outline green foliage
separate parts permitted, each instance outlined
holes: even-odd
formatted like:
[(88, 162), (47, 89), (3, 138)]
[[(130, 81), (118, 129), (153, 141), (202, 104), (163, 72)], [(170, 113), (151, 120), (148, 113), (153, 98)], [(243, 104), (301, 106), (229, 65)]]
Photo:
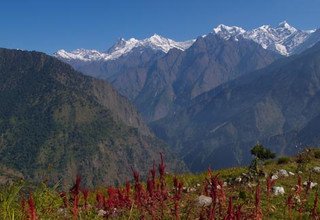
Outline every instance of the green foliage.
[(8, 219), (8, 220), (12, 219), (12, 220), (19, 217), (21, 213), (17, 210), (19, 210), (19, 194), (22, 188), (22, 185), (18, 183), (19, 184), (14, 184), (1, 186), (0, 195), (0, 215), (1, 219)]
[(306, 149), (304, 150), (298, 154), (296, 158), (296, 162), (299, 164), (304, 164), (309, 163), (312, 159), (313, 157), (311, 153), (310, 154), (311, 150), (310, 149)]
[(290, 162), (290, 158), (288, 157), (280, 157), (279, 159), (278, 157), (277, 163), (280, 164), (286, 164)]
[(310, 149), (305, 149), (297, 155), (295, 159), (296, 163), (298, 164), (297, 169), (299, 171), (305, 171), (306, 169), (306, 165), (314, 158), (314, 154), (310, 153), (313, 151)]
[(271, 159), (267, 160), (265, 160), (264, 163), (265, 166), (268, 165), (272, 164), (274, 161)]
[(239, 195), (238, 193), (239, 198), (245, 201), (247, 198), (247, 193), (244, 191), (243, 190), (239, 191)]
[(257, 174), (259, 171), (259, 165), (258, 161), (259, 162), (257, 158), (254, 158), (251, 162), (249, 166), (249, 169), (250, 173)]
[(255, 156), (250, 165), (249, 168), (250, 173), (254, 174), (255, 175), (262, 175), (264, 174), (263, 167), (263, 161), (264, 161), (275, 158), (276, 155), (268, 149), (266, 148), (262, 145), (258, 143), (254, 146), (253, 146), (251, 150), (251, 154)]
[(314, 157), (318, 159), (320, 159), (320, 150), (318, 149), (317, 148), (314, 152)]
[(83, 75), (76, 71), (68, 65), (54, 58), (42, 53), (0, 49), (0, 77), (1, 81), (0, 90), (0, 164), (13, 170), (21, 172), (23, 177), (27, 177), (36, 182), (40, 182), (45, 178), (53, 182), (62, 179), (62, 185), (66, 187), (72, 184), (72, 177), (79, 173), (83, 174), (86, 186), (92, 186), (107, 181), (111, 184), (115, 181), (124, 181), (126, 176), (130, 174), (130, 167), (134, 165), (141, 170), (145, 171), (149, 168), (145, 162), (145, 158), (151, 161), (158, 159), (158, 152), (168, 152), (167, 161), (178, 162), (166, 149), (166, 145), (150, 134), (146, 126), (142, 122), (134, 108), (126, 99), (118, 94), (110, 85)]
[(260, 145), (259, 143), (255, 145), (251, 150), (251, 154), (255, 156), (257, 158), (261, 160), (274, 159), (276, 155), (267, 148), (265, 148), (261, 143)]

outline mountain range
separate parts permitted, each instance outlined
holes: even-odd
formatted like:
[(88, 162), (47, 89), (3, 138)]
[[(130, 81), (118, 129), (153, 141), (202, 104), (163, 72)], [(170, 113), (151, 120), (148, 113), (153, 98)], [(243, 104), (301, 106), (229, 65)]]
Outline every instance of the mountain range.
[(154, 130), (165, 140), (178, 151), (191, 170), (196, 171), (205, 170), (209, 165), (215, 168), (243, 164), (247, 164), (251, 159), (248, 153), (250, 149), (257, 141), (269, 147), (280, 155), (286, 155), (295, 153), (305, 146), (318, 146), (320, 139), (319, 133), (320, 105), (320, 42), (300, 54), (276, 61), (265, 68), (241, 76), (195, 98), (184, 109), (161, 120), (153, 123)]
[[(183, 44), (189, 46), (183, 47), (172, 46), (168, 51), (140, 43), (137, 47), (130, 47), (130, 51), (123, 54), (116, 59), (110, 60), (101, 59), (81, 61), (74, 59), (66, 59), (57, 53), (56, 57), (72, 65), (77, 69), (89, 75), (109, 81), (119, 92), (133, 102), (143, 117), (151, 126), (157, 135), (168, 143), (183, 159), (191, 170), (198, 171), (205, 169), (209, 166), (222, 167), (238, 164), (249, 163), (248, 148), (258, 140), (270, 146), (278, 152), (283, 154), (295, 152), (295, 147), (309, 143), (306, 139), (298, 143), (299, 138), (295, 135), (313, 118), (298, 119), (301, 112), (290, 110), (295, 107), (294, 102), (288, 103), (280, 102), (288, 91), (281, 90), (281, 83), (287, 84), (270, 71), (275, 70), (279, 74), (282, 70), (288, 73), (284, 78), (291, 77), (288, 72), (296, 71), (289, 65), (292, 60), (303, 55), (298, 54), (311, 48), (320, 41), (320, 29), (303, 31), (296, 28), (284, 21), (274, 28), (267, 24), (249, 31), (237, 26), (219, 25), (209, 33), (187, 42), (178, 42), (172, 45)], [(283, 91), (283, 97), (264, 97), (260, 94), (258, 85), (267, 90), (268, 95), (274, 91)], [(310, 63), (299, 69), (300, 74), (307, 73)], [(240, 89), (229, 92), (230, 85), (239, 85)], [(265, 75), (264, 81), (254, 81), (255, 76)], [(228, 94), (223, 99), (216, 94)], [(116, 43), (125, 47), (125, 43)], [(230, 161), (225, 161), (226, 157), (230, 157)], [(279, 85), (276, 89), (271, 85)], [(149, 41), (145, 39), (140, 42)], [(290, 109), (285, 112), (285, 108)]]
[[(284, 21), (276, 27), (265, 25), (255, 29), (247, 31), (242, 28), (234, 26), (218, 25), (211, 33), (201, 36), (196, 39), (183, 42), (178, 42), (156, 35), (146, 39), (138, 40), (133, 38), (126, 41), (122, 39), (105, 52), (99, 52), (95, 50), (76, 50), (69, 53), (62, 49), (53, 55), (61, 60), (70, 64), (76, 69), (86, 74), (109, 82), (123, 95), (133, 102), (147, 122), (151, 122), (163, 118), (170, 112), (175, 112), (178, 108), (183, 107), (186, 101), (221, 84), (238, 76), (266, 66), (282, 56), (288, 56), (302, 51), (311, 47), (320, 40), (319, 30), (313, 30), (303, 31), (295, 28)], [(248, 44), (257, 45), (249, 48)]]
[[(53, 57), (37, 52), (0, 49), (0, 77), (3, 82), (0, 86), (0, 178), (2, 171), (40, 181), (45, 177), (63, 180), (63, 185), (69, 185), (73, 180), (68, 178), (80, 172), (86, 179), (85, 185), (91, 186), (106, 183), (122, 183), (132, 167), (146, 173), (150, 164), (159, 158), (159, 152), (165, 152), (169, 169), (181, 171), (186, 170), (186, 165), (192, 171), (202, 171), (210, 166), (214, 168), (247, 164), (250, 159), (250, 147), (259, 141), (280, 154), (293, 154), (301, 147), (318, 144), (320, 93), (320, 29), (303, 31), (293, 27), (286, 22), (282, 22), (276, 27), (265, 25), (249, 31), (235, 26), (219, 25), (209, 33), (184, 42), (179, 42), (156, 35), (142, 40), (132, 38), (128, 40), (121, 39), (106, 51), (80, 49), (70, 52), (60, 49)], [(176, 153), (184, 162), (178, 159)]]
[[(241, 37), (255, 41), (265, 49), (269, 49), (286, 56), (297, 53), (297, 47), (304, 47), (305, 50), (313, 45), (309, 43), (304, 46), (304, 42), (310, 38), (314, 38), (313, 36), (317, 29), (309, 30), (300, 30), (290, 25), (286, 20), (278, 24), (275, 28), (270, 25), (263, 25), (257, 28), (248, 31), (240, 27), (234, 26), (229, 26), (221, 24), (214, 28), (211, 33), (218, 35), (227, 40), (231, 38), (235, 39)], [(138, 48), (142, 49), (145, 48), (149, 48), (167, 53), (171, 49), (175, 48), (183, 51), (190, 47), (195, 41), (194, 39), (182, 42), (177, 42), (171, 39), (160, 36), (160, 35), (155, 34), (147, 39), (140, 40), (133, 38), (126, 40), (122, 38), (106, 51), (101, 52), (96, 50), (78, 49), (69, 52), (62, 49), (53, 54), (55, 56), (68, 62), (73, 62), (77, 60), (82, 62), (105, 61), (118, 59), (119, 57), (128, 55), (133, 49)]]
[(302, 47), (305, 49), (313, 45), (307, 45), (303, 43), (308, 40), (313, 35), (316, 30), (309, 30), (305, 31), (297, 29), (285, 21), (280, 23), (277, 27), (273, 27), (269, 25), (264, 25), (253, 30), (247, 31), (239, 27), (234, 26), (230, 27), (225, 25), (219, 25), (218, 27), (214, 28), (213, 32), (227, 40), (231, 38), (236, 40), (241, 37), (255, 41), (259, 44), (265, 49), (271, 50), (285, 56), (288, 56), (296, 53), (298, 47)]
[[(237, 76), (251, 71), (255, 68), (262, 68), (281, 56), (288, 56), (297, 52), (302, 51), (314, 45), (319, 39), (319, 31), (313, 30), (304, 31), (296, 29), (286, 22), (281, 22), (276, 28), (269, 25), (264, 25), (258, 28), (248, 31), (242, 28), (234, 26), (219, 25), (210, 33), (197, 38), (197, 39), (184, 42), (178, 42), (155, 35), (149, 38), (142, 40), (131, 39), (127, 41), (121, 40), (105, 52), (100, 53), (96, 51), (86, 50), (77, 50), (72, 52), (68, 52), (61, 50), (54, 54), (59, 59), (70, 64), (75, 68), (80, 71), (91, 76), (109, 81), (120, 93), (128, 98), (135, 104), (145, 119), (149, 122), (165, 117), (169, 111), (176, 111), (176, 103), (184, 103), (186, 98), (176, 94), (177, 90), (190, 90), (185, 95), (192, 98), (204, 92), (214, 88), (216, 86)], [(207, 64), (199, 64), (204, 72), (204, 68), (207, 74), (202, 74), (193, 70), (185, 70), (188, 68), (197, 68), (193, 63), (193, 67), (189, 66), (194, 60), (198, 60), (203, 54), (196, 54), (192, 57), (189, 52), (200, 46), (200, 41), (216, 38), (222, 38), (221, 42), (216, 41), (211, 44), (225, 52), (226, 47), (217, 45), (231, 44), (239, 45), (246, 40), (256, 44), (262, 48), (257, 50), (270, 54), (264, 59), (270, 61), (263, 64), (264, 55), (254, 59), (255, 54), (250, 51), (251, 58), (244, 57), (246, 54), (238, 54), (238, 61), (233, 60), (227, 56), (232, 56), (231, 51), (223, 58), (221, 58), (217, 48), (213, 58), (209, 52), (206, 57), (210, 59)], [(193, 72), (197, 78), (195, 83), (195, 78), (188, 83), (179, 81), (189, 81), (189, 79), (180, 76), (184, 70)], [(162, 77), (166, 82), (151, 82), (156, 75), (155, 71), (163, 71)], [(244, 61), (253, 66), (244, 68), (239, 64), (239, 60)], [(191, 61), (184, 60), (185, 54), (189, 54), (187, 58)], [(167, 86), (176, 88), (152, 88)], [(236, 66), (240, 70), (235, 70), (232, 66)], [(153, 100), (150, 107), (148, 100)], [(254, 68), (255, 62), (260, 64)], [(170, 77), (163, 76), (170, 73)], [(187, 88), (180, 88), (184, 86), (190, 86)], [(272, 53), (273, 58), (269, 59)], [(232, 52), (237, 54), (237, 50)], [(231, 45), (230, 48), (236, 48)]]
[(120, 38), (119, 41), (106, 51), (102, 52), (95, 50), (78, 49), (71, 52), (68, 52), (62, 49), (53, 54), (59, 58), (72, 61), (73, 60), (79, 60), (87, 62), (101, 60), (105, 61), (118, 59), (119, 57), (124, 56), (130, 53), (134, 49), (138, 48), (142, 49), (145, 48), (149, 48), (153, 50), (158, 50), (167, 53), (171, 49), (176, 48), (182, 50), (189, 48), (193, 44), (194, 40), (191, 40), (183, 42), (177, 42), (173, 40), (166, 38), (156, 34), (155, 34), (149, 38), (144, 39), (140, 40), (133, 38), (128, 39), (130, 40), (125, 40), (124, 38)]

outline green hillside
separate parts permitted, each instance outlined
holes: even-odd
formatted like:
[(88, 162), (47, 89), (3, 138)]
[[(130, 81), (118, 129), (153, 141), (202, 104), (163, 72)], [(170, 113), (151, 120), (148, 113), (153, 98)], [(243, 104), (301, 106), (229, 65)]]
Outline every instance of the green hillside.
[[(237, 167), (226, 169), (209, 171), (198, 175), (188, 174), (175, 176), (166, 174), (165, 164), (160, 162), (157, 173), (156, 167), (151, 168), (148, 179), (140, 179), (138, 171), (134, 171), (134, 181), (128, 182), (124, 185), (116, 187), (102, 185), (96, 188), (88, 189), (81, 184), (81, 179), (77, 178), (75, 185), (69, 191), (63, 192), (58, 191), (59, 184), (52, 188), (46, 186), (46, 184), (41, 184), (37, 186), (18, 181), (14, 184), (2, 186), (0, 196), (0, 211), (2, 219), (16, 219), (37, 217), (43, 219), (59, 219), (63, 218), (72, 219), (197, 219), (318, 219), (320, 212), (317, 193), (319, 188), (320, 176), (320, 149), (307, 149), (293, 157), (279, 158), (259, 163), (259, 175), (249, 171), (248, 167)], [(283, 187), (283, 191), (276, 194), (276, 187)]]
[(11, 169), (22, 174), (24, 178), (39, 181), (47, 179), (53, 182), (61, 181), (64, 186), (70, 185), (73, 176), (80, 174), (85, 177), (86, 185), (91, 186), (99, 184), (111, 184), (123, 182), (131, 171), (131, 167), (146, 171), (149, 165), (158, 158), (160, 151), (168, 155), (171, 169), (183, 170), (184, 166), (168, 151), (166, 145), (154, 137), (131, 104), (125, 98), (121, 96), (107, 83), (80, 74), (67, 65), (54, 58), (41, 53), (12, 50), (0, 49), (0, 164), (7, 169)]

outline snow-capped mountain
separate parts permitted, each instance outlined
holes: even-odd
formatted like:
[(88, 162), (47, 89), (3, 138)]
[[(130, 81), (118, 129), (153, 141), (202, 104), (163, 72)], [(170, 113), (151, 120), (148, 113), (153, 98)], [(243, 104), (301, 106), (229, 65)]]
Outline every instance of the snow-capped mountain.
[(246, 32), (243, 28), (238, 27), (234, 26), (228, 26), (221, 24), (215, 28), (214, 27), (213, 32), (226, 40), (228, 40), (232, 37), (234, 37), (237, 41), (237, 37), (240, 36)]
[(102, 52), (97, 51), (97, 50), (79, 49), (74, 50), (70, 52), (67, 51), (63, 49), (62, 49), (58, 51), (53, 55), (61, 59), (68, 60), (73, 60), (88, 61), (97, 60), (101, 59), (106, 56), (106, 54)]
[(193, 44), (195, 40), (191, 40), (183, 42), (177, 42), (173, 40), (166, 38), (156, 34), (155, 34), (149, 38), (144, 39), (140, 40), (133, 38), (126, 40), (122, 38), (114, 45), (111, 48), (104, 52), (96, 51), (98, 50), (77, 49), (73, 51), (69, 52), (62, 49), (58, 51), (53, 55), (61, 59), (68, 60), (91, 61), (104, 60), (102, 61), (112, 60), (116, 59), (131, 52), (135, 48), (150, 48), (154, 50), (158, 50), (167, 53), (171, 49), (176, 48), (180, 50), (184, 50), (188, 48)]
[(286, 56), (291, 55), (295, 48), (306, 40), (310, 34), (310, 31), (305, 31), (299, 30), (290, 25), (286, 21), (282, 22), (275, 28), (268, 25), (265, 25), (253, 30), (246, 33), (244, 35), (245, 38), (251, 39), (260, 44), (264, 48), (273, 50), (281, 54)]
[[(252, 30), (246, 30), (240, 27), (234, 26), (229, 26), (221, 24), (214, 28), (212, 32), (226, 40), (234, 39), (234, 40), (238, 41), (240, 37), (252, 40), (261, 45), (265, 49), (271, 50), (283, 55), (288, 56), (299, 52), (312, 46), (320, 40), (316, 31), (317, 30), (300, 30), (292, 26), (285, 21), (274, 27), (270, 25), (263, 25)], [(156, 51), (161, 51), (166, 53), (171, 49), (176, 48), (183, 51), (189, 48), (195, 41), (194, 39), (189, 41), (178, 42), (155, 34), (148, 38), (140, 40), (133, 38), (126, 40), (122, 38), (119, 41), (106, 51), (102, 51), (83, 49), (78, 49), (71, 51), (59, 50), (53, 55), (62, 60), (69, 62), (109, 61), (110, 60), (115, 60), (133, 51), (133, 49), (138, 49), (142, 50), (147, 48)]]
[(234, 26), (230, 27), (225, 25), (220, 25), (213, 29), (213, 33), (218, 35), (227, 40), (231, 38), (236, 40), (240, 37), (253, 40), (259, 44), (265, 49), (272, 50), (286, 56), (293, 54), (296, 48), (305, 41), (307, 40), (310, 35), (316, 31), (314, 30), (309, 30), (307, 31), (299, 30), (294, 27), (290, 25), (285, 21), (280, 23), (277, 27), (273, 27), (269, 25), (264, 25), (253, 30), (247, 31), (239, 27)]

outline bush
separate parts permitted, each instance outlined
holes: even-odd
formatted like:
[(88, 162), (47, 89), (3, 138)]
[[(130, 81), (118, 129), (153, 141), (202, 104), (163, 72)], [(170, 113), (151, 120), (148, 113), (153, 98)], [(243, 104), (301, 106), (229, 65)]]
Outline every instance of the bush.
[(315, 150), (314, 155), (315, 158), (320, 159), (320, 150)]
[(290, 162), (290, 158), (288, 157), (282, 157), (278, 158), (278, 159), (277, 163), (280, 164), (286, 164)]
[(309, 153), (312, 151), (309, 149), (305, 149), (300, 153), (298, 154), (296, 158), (296, 162), (299, 164), (303, 164), (308, 163), (312, 160), (313, 155)]
[(240, 191), (238, 197), (243, 200), (246, 200), (247, 199), (247, 195), (245, 191)]
[(272, 164), (274, 161), (271, 159), (264, 161), (264, 165), (266, 165), (264, 166)]

